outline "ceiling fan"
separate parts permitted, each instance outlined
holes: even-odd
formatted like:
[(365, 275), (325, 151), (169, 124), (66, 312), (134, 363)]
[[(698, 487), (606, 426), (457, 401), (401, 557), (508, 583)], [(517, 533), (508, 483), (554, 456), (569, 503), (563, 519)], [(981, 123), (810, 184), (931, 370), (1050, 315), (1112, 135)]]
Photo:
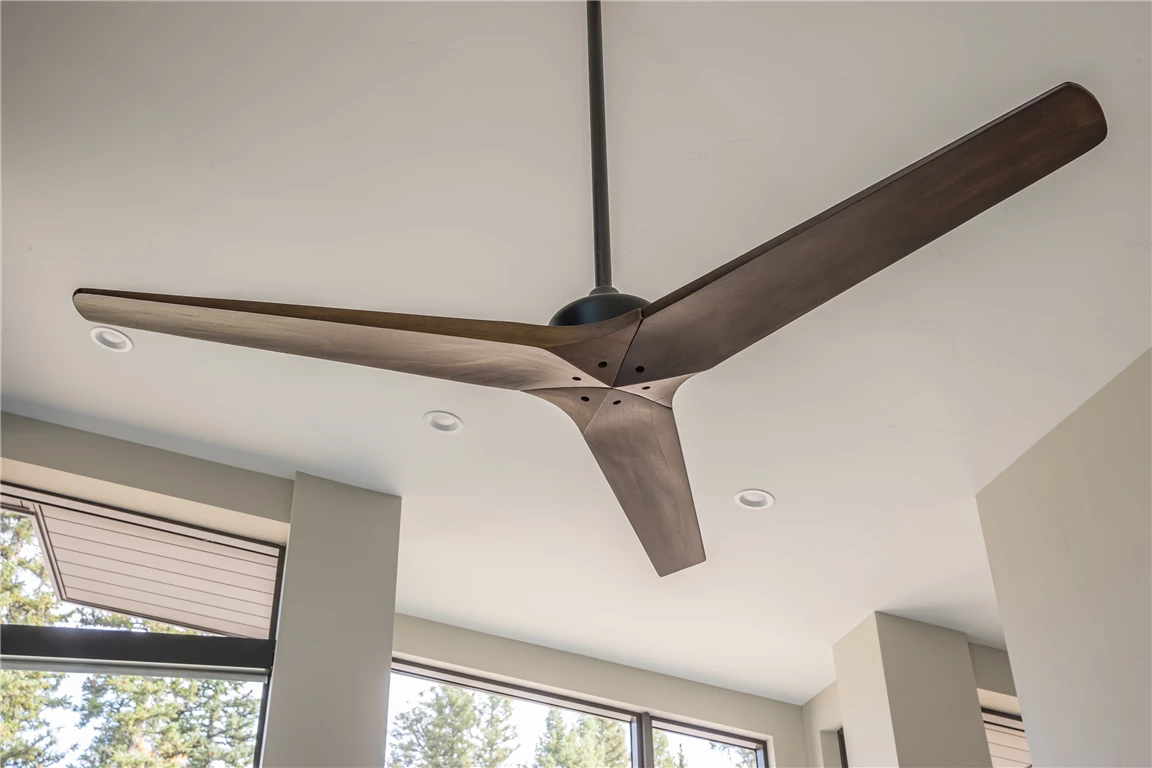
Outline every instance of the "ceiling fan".
[(72, 297), (78, 312), (90, 321), (525, 392), (556, 404), (575, 421), (658, 574), (662, 577), (705, 561), (705, 553), (672, 409), (673, 396), (684, 380), (711, 368), (1087, 152), (1106, 138), (1104, 113), (1091, 93), (1073, 82), (1061, 85), (653, 303), (616, 291), (611, 281), (601, 19), (599, 1), (587, 3), (596, 288), (560, 310), (548, 326), (81, 288)]

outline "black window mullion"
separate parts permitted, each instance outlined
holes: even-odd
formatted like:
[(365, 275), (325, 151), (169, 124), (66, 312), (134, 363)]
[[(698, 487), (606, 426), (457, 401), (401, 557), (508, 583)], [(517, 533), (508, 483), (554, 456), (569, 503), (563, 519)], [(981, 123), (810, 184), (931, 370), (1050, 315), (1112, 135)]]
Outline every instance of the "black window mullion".
[(642, 712), (633, 720), (633, 736), (632, 740), (633, 752), (633, 768), (654, 768), (653, 731), (651, 714), (647, 712)]
[(275, 641), (247, 638), (136, 632), (64, 627), (5, 624), (0, 629), (0, 658), (16, 660), (21, 659), (103, 662), (130, 665), (170, 665), (177, 667), (225, 668), (270, 671), (273, 661)]

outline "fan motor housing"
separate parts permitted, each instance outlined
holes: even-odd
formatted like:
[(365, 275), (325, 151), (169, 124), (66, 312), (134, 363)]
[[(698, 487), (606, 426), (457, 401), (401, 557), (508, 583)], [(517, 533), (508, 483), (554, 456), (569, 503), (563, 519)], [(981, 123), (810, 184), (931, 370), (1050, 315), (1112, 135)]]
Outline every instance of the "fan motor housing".
[(599, 322), (617, 317), (647, 306), (651, 302), (633, 295), (620, 293), (613, 290), (597, 289), (601, 291), (578, 299), (566, 305), (557, 312), (548, 323), (552, 326), (563, 326), (582, 325)]

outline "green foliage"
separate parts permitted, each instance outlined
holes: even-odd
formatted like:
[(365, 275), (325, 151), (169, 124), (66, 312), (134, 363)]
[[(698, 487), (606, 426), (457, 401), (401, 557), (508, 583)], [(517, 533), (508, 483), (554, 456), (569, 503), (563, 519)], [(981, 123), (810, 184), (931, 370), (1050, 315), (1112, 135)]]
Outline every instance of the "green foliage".
[(260, 702), (232, 681), (95, 675), (84, 680), (82, 702), (78, 707), (81, 713), (81, 725), (96, 724), (96, 735), (79, 759), (79, 764), (88, 768), (229, 768), (251, 766), (254, 756), (254, 728)]
[(600, 751), (602, 758), (599, 764), (609, 768), (629, 768), (631, 764), (630, 742), (625, 724), (620, 722), (597, 718), (596, 720), (601, 744)]
[(570, 737), (566, 729), (561, 711), (552, 707), (546, 716), (545, 725), (545, 732), (538, 741), (535, 754), (534, 768), (568, 768)]
[(667, 734), (654, 728), (653, 733), (653, 748), (654, 764), (655, 768), (677, 768), (675, 759), (672, 755)]
[[(81, 725), (93, 726), (96, 736), (72, 762), (88, 768), (246, 768), (252, 764), (260, 701), (243, 682), (106, 675), (87, 676), (77, 701), (71, 702), (59, 694), (63, 674), (4, 670), (0, 674), (0, 765), (16, 768), (40, 768), (64, 761), (71, 747), (61, 748), (46, 716), (53, 710), (78, 712)], [(5, 512), (0, 514), (0, 619), (5, 623), (44, 625), (64, 624), (105, 629), (191, 634), (201, 633), (156, 622), (89, 608), (64, 606), (56, 600), (29, 518)]]
[(496, 696), (481, 697), (477, 707), (477, 722), (474, 740), (474, 767), (479, 768), (498, 768), (504, 765), (513, 752), (517, 734), (514, 726), (511, 722), (513, 712), (511, 701), (507, 698)]
[[(0, 673), (0, 765), (20, 768), (53, 764), (63, 759), (68, 749), (62, 750), (45, 714), (52, 709), (66, 706), (66, 700), (57, 694), (64, 675), (53, 673), (6, 670)], [(35, 625), (53, 624), (63, 612), (58, 608), (43, 563), (36, 552), (33, 525), (31, 518), (0, 512), (0, 622)]]
[(67, 751), (58, 749), (58, 741), (44, 715), (48, 709), (67, 706), (67, 700), (57, 695), (62, 675), (52, 673), (5, 670), (0, 674), (0, 765), (13, 768), (30, 768), (53, 764), (63, 759)]
[(724, 753), (733, 767), (737, 768), (756, 768), (757, 763), (756, 758), (756, 753), (752, 750), (715, 742), (710, 742), (710, 747), (713, 751)]
[(511, 702), (503, 697), (478, 695), (453, 686), (438, 685), (421, 693), (417, 704), (407, 711), (397, 714), (392, 725), (389, 768), (415, 768), (422, 766), (441, 768), (497, 768), (504, 765), (514, 750), (516, 731), (511, 722), (512, 712)]
[(567, 728), (560, 710), (551, 708), (545, 720), (545, 732), (537, 744), (533, 768), (628, 768), (632, 760), (624, 724), (597, 717), (582, 715), (571, 728)]

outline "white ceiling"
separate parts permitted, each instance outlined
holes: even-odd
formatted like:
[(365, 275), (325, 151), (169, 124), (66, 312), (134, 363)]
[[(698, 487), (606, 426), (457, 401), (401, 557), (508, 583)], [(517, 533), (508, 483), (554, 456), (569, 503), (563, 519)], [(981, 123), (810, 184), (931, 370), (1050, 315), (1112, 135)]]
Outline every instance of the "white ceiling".
[[(973, 493), (1149, 346), (1150, 17), (1148, 4), (614, 4), (604, 12), (616, 284), (652, 300), (1065, 80), (1080, 81), (1100, 98), (1111, 136), (1087, 156), (684, 387), (675, 403), (709, 558), (705, 565), (658, 579), (569, 419), (547, 403), (524, 395), (138, 332), (131, 355), (106, 354), (91, 343), (69, 295), (85, 286), (537, 322), (591, 287), (584, 7), (572, 4), (5, 4), (3, 9), (3, 408), (14, 412), (288, 477), (298, 469), (404, 496), (399, 611), (800, 703), (834, 678), (830, 645), (874, 609), (958, 627), (979, 643), (1003, 643)], [(731, 496), (748, 485), (771, 489), (779, 503), (760, 514), (736, 508)], [(420, 417), (434, 407), (462, 415), (468, 428), (456, 437), (430, 431)]]

